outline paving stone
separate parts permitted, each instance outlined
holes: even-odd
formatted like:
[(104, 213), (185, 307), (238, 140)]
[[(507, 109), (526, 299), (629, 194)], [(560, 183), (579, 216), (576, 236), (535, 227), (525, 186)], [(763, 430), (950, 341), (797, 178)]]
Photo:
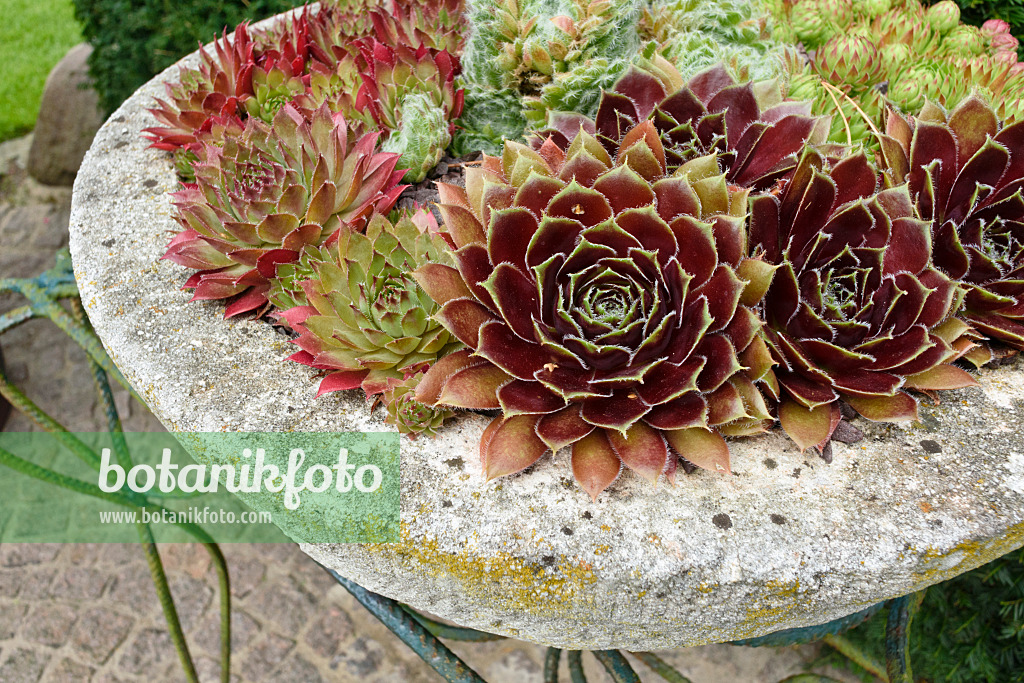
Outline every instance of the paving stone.
[(250, 548), (233, 544), (227, 546), (223, 549), (230, 572), (232, 594), (237, 597), (244, 597), (263, 581), (266, 571), (264, 563), (259, 559), (260, 555), (257, 549), (262, 546), (254, 546)]
[(19, 593), (19, 598), (25, 600), (34, 600), (50, 597), (50, 585), (52, 584), (57, 572), (56, 568), (38, 568), (25, 573)]
[(247, 650), (237, 669), (247, 681), (257, 681), (270, 680), (268, 676), (281, 660), (285, 658), (295, 645), (293, 641), (273, 633), (269, 633), (255, 643)]
[(105, 672), (100, 674), (89, 683), (141, 683), (141, 679), (136, 677), (124, 676), (119, 676), (109, 672)]
[(169, 575), (168, 581), (182, 627), (187, 631), (198, 625), (214, 594), (214, 589), (197, 579), (187, 576), (177, 575), (179, 576)]
[(161, 547), (161, 555), (165, 570), (169, 576), (178, 573), (186, 573), (193, 578), (198, 579), (202, 578), (211, 568), (211, 560), (209, 552), (201, 544), (189, 543), (177, 543)]
[[(261, 629), (260, 623), (254, 618), (243, 610), (233, 606), (231, 618), (231, 647), (232, 653), (240, 652), (256, 639)], [(220, 642), (220, 615), (218, 610), (211, 610), (201, 625), (196, 631), (194, 637), (196, 642), (210, 654), (219, 654)]]
[(67, 245), (70, 210), (70, 206), (54, 205), (48, 213), (42, 218), (41, 229), (35, 230), (32, 240), (32, 245), (42, 250), (48, 250), (53, 252)]
[(140, 545), (132, 543), (119, 543), (115, 544), (103, 544), (101, 556), (99, 559), (99, 564), (115, 567), (127, 573), (128, 565), (136, 565), (140, 567), (145, 567), (145, 558)]
[(354, 641), (351, 646), (337, 654), (330, 662), (331, 668), (338, 668), (359, 680), (369, 677), (377, 672), (385, 659), (386, 653), (384, 646), (376, 640), (362, 635)]
[(22, 585), (25, 574), (22, 570), (11, 569), (13, 570), (0, 570), (0, 598), (12, 598), (17, 595)]
[(0, 605), (0, 641), (10, 639), (14, 637), (21, 623), (29, 608), (29, 604), (25, 603), (20, 603), (4, 600)]
[(81, 663), (68, 659), (63, 659), (56, 666), (52, 666), (45, 674), (42, 679), (43, 683), (82, 683), (90, 680), (95, 672), (94, 668)]
[(67, 604), (53, 603), (44, 603), (35, 606), (29, 614), (21, 631), (21, 635), (25, 640), (55, 648), (59, 647), (65, 643), (77, 618), (77, 612), (75, 608)]
[(164, 629), (148, 628), (140, 631), (122, 649), (118, 660), (119, 670), (140, 675), (145, 674), (151, 674), (155, 669), (164, 667), (171, 661), (176, 661), (178, 657), (169, 633)]
[(80, 600), (97, 599), (102, 595), (105, 588), (111, 580), (109, 573), (98, 568), (73, 566), (58, 575), (51, 586), (50, 592), (53, 597), (70, 600)]
[(95, 564), (105, 548), (105, 544), (76, 543), (74, 544), (67, 544), (64, 548), (64, 559), (71, 564), (85, 566)]
[(352, 621), (348, 614), (340, 607), (335, 605), (328, 605), (325, 612), (312, 624), (304, 636), (304, 640), (315, 653), (328, 659), (332, 658), (341, 652), (342, 645), (353, 633)]
[(542, 666), (535, 661), (524, 649), (516, 649), (504, 655), (500, 660), (491, 664), (486, 670), (486, 679), (491, 680), (501, 680), (516, 681), (539, 680), (543, 671)]
[[(200, 683), (220, 683), (220, 676), (221, 668), (219, 660), (214, 659), (206, 656), (202, 656), (195, 659), (195, 666)], [(232, 683), (242, 683), (242, 679), (238, 675), (233, 673), (228, 680)], [(300, 683), (297, 679), (294, 683)]]
[(61, 548), (61, 544), (2, 544), (0, 548), (0, 566), (7, 567), (21, 567), (48, 563), (56, 557)]
[(293, 567), (292, 572), (302, 583), (308, 592), (314, 595), (324, 595), (339, 584), (324, 568), (314, 562), (307, 561), (307, 559), (296, 554), (293, 559)]
[(157, 600), (157, 596), (150, 573), (144, 566), (132, 571), (120, 571), (111, 580), (107, 595), (108, 599), (117, 604), (128, 606), (150, 604)]
[(302, 588), (294, 577), (289, 575), (285, 579), (263, 587), (248, 598), (246, 603), (252, 612), (260, 615), (269, 627), (284, 634), (293, 636), (301, 631), (317, 612), (316, 600)]
[(72, 633), (71, 642), (72, 650), (82, 655), (85, 660), (95, 664), (103, 664), (128, 635), (134, 619), (102, 606), (90, 609), (82, 614)]
[(17, 648), (4, 652), (4, 658), (0, 664), (0, 680), (4, 683), (36, 683), (41, 677), (49, 658), (44, 654), (28, 649)]
[(297, 655), (293, 655), (284, 661), (273, 674), (273, 681), (289, 681), (305, 683), (322, 683), (323, 679), (315, 666), (308, 661)]

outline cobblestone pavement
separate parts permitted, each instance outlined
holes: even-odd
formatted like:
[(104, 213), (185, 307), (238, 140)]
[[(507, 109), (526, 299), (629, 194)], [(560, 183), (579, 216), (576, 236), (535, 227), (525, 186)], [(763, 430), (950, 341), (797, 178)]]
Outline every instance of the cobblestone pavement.
[[(0, 683), (86, 681), (102, 683), (184, 680), (141, 550), (133, 545), (0, 545)], [(425, 682), (442, 680), (294, 545), (222, 545), (231, 573), (233, 602), (232, 681), (302, 683), (337, 681)], [(102, 430), (103, 420), (81, 351), (46, 321), (32, 321), (2, 338), (9, 375), (38, 403), (74, 431)], [(32, 276), (52, 265), (53, 252), (66, 244), (70, 190), (39, 187), (25, 178), (19, 157), (29, 145), (23, 140), (0, 146), (0, 276)], [(204, 682), (219, 679), (217, 578), (206, 551), (199, 545), (163, 545), (160, 550), (195, 663)], [(714, 645), (662, 654), (696, 683), (773, 683), (802, 670), (818, 651), (814, 647), (763, 649)], [(488, 680), (503, 683), (540, 682), (545, 648), (508, 639), (484, 644), (452, 644), (453, 649)], [(128, 430), (143, 431), (163, 428), (121, 390), (116, 396)], [(584, 658), (591, 682), (608, 680), (590, 656)], [(16, 414), (7, 425), (7, 430), (31, 430), (32, 425)], [(13, 297), (0, 298), (0, 313), (18, 304)], [(644, 681), (660, 680), (638, 665)], [(844, 673), (826, 672), (842, 680), (857, 680)], [(0, 469), (0, 476), (20, 476)], [(568, 680), (563, 657), (563, 680)]]

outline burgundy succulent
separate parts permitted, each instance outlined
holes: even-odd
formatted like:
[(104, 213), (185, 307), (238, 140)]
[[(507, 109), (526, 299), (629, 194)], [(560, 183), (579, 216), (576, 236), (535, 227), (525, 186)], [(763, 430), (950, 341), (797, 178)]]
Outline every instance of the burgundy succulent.
[(237, 117), (244, 112), (244, 104), (252, 95), (252, 72), (255, 62), (254, 45), (249, 35), (247, 24), (243, 23), (236, 28), (231, 40), (226, 33), (213, 44), (214, 56), (200, 47), (200, 63), (197, 69), (180, 69), (178, 81), (164, 83), (167, 99), (155, 98), (157, 106), (149, 110), (161, 125), (143, 129), (154, 148), (172, 151), (187, 147), (197, 142), (197, 132), (207, 127), (212, 117)]
[(972, 347), (968, 326), (954, 317), (963, 296), (956, 282), (931, 265), (929, 221), (918, 219), (906, 184), (878, 192), (878, 176), (862, 154), (848, 157), (829, 168), (819, 153), (809, 149), (779, 198), (767, 193), (751, 199), (750, 245), (778, 270), (764, 300), (766, 334), (779, 365), (775, 370), (780, 424), (802, 449), (825, 444), (840, 420), (840, 398), (870, 420), (892, 421), (917, 419), (917, 401), (905, 389), (936, 390), (975, 385), (971, 375), (950, 364)]
[(625, 136), (641, 121), (648, 120), (653, 123), (665, 152), (667, 168), (670, 173), (690, 159), (715, 154), (730, 184), (755, 189), (766, 189), (791, 174), (805, 143), (824, 143), (829, 128), (828, 119), (810, 116), (811, 103), (783, 101), (777, 91), (749, 83), (738, 84), (722, 65), (700, 72), (679, 88), (684, 79), (669, 65), (660, 65), (657, 70), (632, 68), (601, 98), (597, 115), (593, 121), (578, 114), (551, 114), (547, 128), (534, 135), (534, 148), (549, 137), (565, 151), (581, 129), (597, 136), (608, 153), (614, 153)]
[(414, 273), (428, 294), (443, 307), (437, 317), (469, 349), (441, 358), (418, 384), (416, 399), (427, 404), (503, 411), (483, 433), (481, 457), (488, 479), (524, 470), (547, 452), (571, 446), (573, 474), (582, 487), (594, 498), (618, 477), (623, 464), (653, 482), (663, 473), (673, 480), (679, 456), (711, 470), (728, 470), (728, 448), (718, 432), (750, 433), (762, 430), (770, 417), (753, 380), (743, 367), (771, 368), (766, 349), (759, 339), (760, 323), (752, 309), (768, 285), (772, 268), (745, 257), (745, 192), (731, 193), (713, 158), (694, 159), (677, 175), (667, 175), (666, 152), (653, 123), (643, 122), (625, 136), (613, 157), (590, 133), (579, 133), (565, 153), (550, 141), (538, 151), (507, 141), (502, 159), (486, 157), (482, 167), (468, 170), (465, 189), (440, 184), (442, 214), (455, 245), (457, 267), (429, 264)]
[[(922, 218), (932, 222), (933, 258), (936, 266), (966, 287), (964, 319), (984, 334), (1020, 349), (1024, 349), (1024, 196), (1024, 122), (1003, 127), (990, 107), (974, 96), (948, 114), (930, 105), (917, 117), (890, 116), (883, 147), (889, 172), (897, 182), (909, 182), (911, 195)], [(986, 351), (970, 355), (980, 364), (988, 359)]]
[(378, 133), (366, 134), (350, 145), (345, 118), (322, 106), (309, 121), (288, 104), (275, 116), (272, 128), (255, 118), (249, 119), (240, 137), (227, 137), (221, 146), (207, 143), (199, 150), (200, 160), (195, 166), (195, 181), (173, 195), (174, 218), (186, 229), (172, 240), (164, 258), (199, 271), (184, 286), (195, 289), (194, 300), (235, 298), (227, 308), (226, 317), (265, 307), (271, 279), (278, 264), (296, 261), (303, 246), (319, 246), (336, 237), (338, 230), (360, 230), (372, 212), (388, 212), (405, 186), (397, 185), (403, 172), (395, 170), (397, 155), (374, 151)]

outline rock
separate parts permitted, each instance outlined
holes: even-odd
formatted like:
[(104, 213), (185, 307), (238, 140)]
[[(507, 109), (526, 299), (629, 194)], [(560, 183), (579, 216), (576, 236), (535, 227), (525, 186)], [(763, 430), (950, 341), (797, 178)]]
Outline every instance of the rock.
[(32, 143), (33, 136), (30, 132), (30, 134), (0, 143), (0, 176), (6, 175), (12, 173), (13, 168), (23, 169), (27, 166), (29, 154)]
[(50, 185), (71, 185), (93, 137), (105, 119), (88, 74), (87, 58), (93, 50), (90, 45), (83, 43), (72, 48), (50, 73), (47, 78), (28, 160), (28, 172), (39, 182)]
[[(467, 626), (567, 649), (662, 649), (750, 638), (787, 628), (821, 624), (967, 571), (1024, 544), (1024, 360), (978, 374), (979, 387), (943, 393), (941, 405), (921, 402), (922, 424), (884, 425), (853, 420), (865, 437), (855, 444), (833, 443), (833, 464), (803, 454), (778, 431), (759, 438), (731, 440), (733, 476), (699, 471), (657, 488), (631, 475), (623, 476), (595, 503), (573, 483), (566, 452), (549, 456), (515, 477), (485, 483), (477, 452), (486, 417), (466, 412), (443, 429), (437, 439), (402, 440), (402, 538), (398, 544), (302, 545), (306, 554), (364, 587)], [(173, 66), (134, 94), (101, 129), (76, 181), (70, 243), (83, 302), (111, 357), (165, 425), (180, 432), (251, 431), (386, 431), (380, 412), (371, 415), (358, 392), (340, 392), (318, 399), (308, 368), (280, 361), (293, 351), (269, 325), (257, 320), (223, 320), (223, 305), (191, 302), (181, 287), (190, 273), (162, 258), (173, 223), (168, 192), (178, 186), (168, 155), (149, 148), (139, 131), (155, 122), (144, 108), (178, 70)], [(377, 649), (368, 635), (339, 656), (344, 670), (373, 671)], [(203, 339), (201, 351), (189, 341)]]

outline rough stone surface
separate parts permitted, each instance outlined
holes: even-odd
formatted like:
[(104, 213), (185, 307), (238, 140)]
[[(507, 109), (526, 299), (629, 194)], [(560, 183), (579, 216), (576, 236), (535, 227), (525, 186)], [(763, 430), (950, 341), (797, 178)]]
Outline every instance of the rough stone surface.
[[(137, 632), (167, 628), (147, 567), (136, 544), (0, 545), (0, 671), (6, 675), (21, 667), (34, 676), (47, 661), (40, 681), (91, 681), (95, 683), (142, 683), (184, 680), (176, 662), (161, 672), (133, 675), (119, 666), (123, 653), (135, 644)], [(240, 673), (242, 664), (263, 645), (263, 634), (274, 633), (298, 640), (274, 673), (309, 672), (304, 662), (314, 664), (321, 679), (341, 683), (385, 682), (434, 683), (439, 677), (295, 545), (230, 544), (222, 547), (229, 567), (233, 598), (231, 683), (252, 683)], [(10, 375), (31, 396), (46, 400), (45, 408), (78, 431), (103, 430), (106, 421), (93, 390), (84, 356), (70, 339), (45, 322), (29, 323), (2, 336)], [(749, 683), (772, 683), (806, 669), (818, 650), (813, 646), (786, 649), (707, 646), (661, 654), (698, 683), (734, 680)], [(494, 683), (526, 683), (543, 661), (544, 648), (519, 641), (453, 644), (460, 656)], [(0, 209), (40, 204), (59, 208), (66, 218), (71, 189), (40, 186), (23, 171), (27, 138), (0, 144)], [(313, 616), (297, 633), (282, 633), (282, 625), (260, 609), (262, 595), (295, 590), (296, 582), (317, 601)], [(185, 631), (202, 682), (219, 682), (218, 610), (209, 605), (197, 627)], [(176, 544), (161, 548), (165, 569), (176, 587), (181, 576), (201, 580), (209, 592), (217, 590), (217, 576), (203, 547)], [(28, 640), (18, 634), (43, 628), (33, 622), (48, 615), (43, 606), (76, 610), (79, 616), (66, 642), (58, 649)], [(40, 247), (35, 251), (43, 266), (32, 266), (8, 231), (12, 223), (0, 221), (0, 275), (32, 275), (52, 263), (52, 248)], [(360, 636), (372, 636), (385, 650), (384, 660), (395, 664), (379, 667), (369, 678), (350, 676), (340, 657)], [(127, 429), (137, 431), (160, 429), (159, 422), (120, 393), (116, 395)], [(82, 578), (95, 580), (102, 590), (98, 598), (68, 600), (51, 593), (51, 585), (81, 584)], [(14, 226), (30, 242), (52, 231), (52, 222), (40, 221)], [(85, 567), (99, 568), (103, 571), (65, 581), (63, 573)], [(847, 683), (858, 681), (851, 674), (819, 667), (815, 670)], [(7, 429), (30, 430), (34, 425), (15, 413)], [(0, 297), (0, 313), (24, 302), (16, 297)], [(660, 679), (640, 667), (641, 680), (650, 683)], [(593, 659), (584, 658), (592, 680), (603, 680), (591, 670)], [(97, 595), (97, 590), (83, 590), (80, 595)], [(562, 681), (569, 676), (563, 662)]]
[[(654, 486), (626, 475), (595, 503), (572, 482), (565, 451), (546, 458), (521, 476), (484, 483), (476, 447), (487, 418), (465, 413), (435, 439), (403, 440), (403, 538), (399, 544), (303, 546), (309, 555), (365, 587), (469, 626), (560, 647), (654, 649), (727, 641), (835, 619), (890, 597), (905, 594), (975, 567), (1024, 543), (1024, 444), (1019, 427), (1024, 395), (1024, 365), (979, 372), (980, 388), (944, 393), (941, 405), (922, 403), (922, 422), (904, 427), (855, 422), (867, 437), (856, 445), (835, 444), (832, 465), (802, 454), (781, 434), (732, 442), (733, 476), (696, 473), (675, 486)], [(114, 360), (168, 429), (183, 431), (258, 430), (387, 430), (380, 416), (368, 414), (362, 397), (352, 393), (316, 398), (308, 368), (282, 361), (293, 349), (265, 323), (249, 320), (223, 321), (222, 305), (189, 303), (181, 287), (190, 273), (160, 258), (175, 227), (167, 193), (177, 186), (168, 154), (148, 148), (138, 131), (153, 123), (145, 108), (174, 68), (143, 87), (116, 112), (98, 134), (75, 184), (71, 224), (71, 246), (79, 285), (90, 317)]]
[(71, 185), (94, 135), (105, 119), (99, 106), (97, 94), (91, 86), (87, 62), (93, 48), (85, 42), (72, 48), (47, 76), (28, 160), (28, 172), (40, 182), (50, 185)]

